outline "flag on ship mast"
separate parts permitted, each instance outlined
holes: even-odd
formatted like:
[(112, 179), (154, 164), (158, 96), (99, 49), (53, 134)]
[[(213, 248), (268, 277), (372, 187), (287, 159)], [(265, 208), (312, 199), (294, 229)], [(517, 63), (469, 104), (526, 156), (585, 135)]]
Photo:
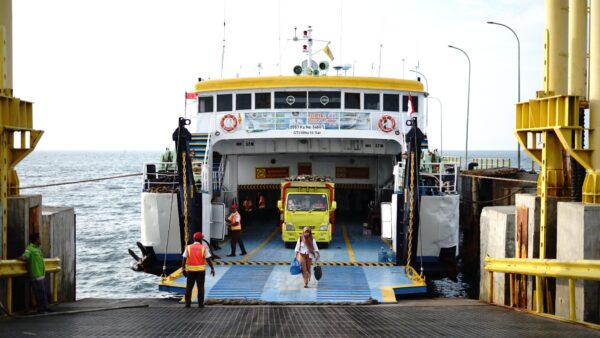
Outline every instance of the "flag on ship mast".
[(332, 62), (334, 59), (334, 57), (332, 52), (329, 47), (329, 44), (325, 46), (322, 50), (330, 59)]
[(408, 108), (409, 116), (413, 116), (411, 115), (415, 113), (414, 105), (412, 99), (412, 95), (409, 94), (408, 97)]
[(198, 94), (195, 92), (185, 92), (185, 97), (186, 101), (188, 99), (192, 100), (197, 98)]

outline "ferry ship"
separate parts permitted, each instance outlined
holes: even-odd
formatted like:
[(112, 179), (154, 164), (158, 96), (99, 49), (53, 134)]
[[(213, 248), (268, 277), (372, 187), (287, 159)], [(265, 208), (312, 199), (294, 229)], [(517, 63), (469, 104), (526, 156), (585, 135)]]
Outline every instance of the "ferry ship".
[[(133, 270), (167, 276), (180, 267), (183, 248), (194, 232), (200, 231), (216, 245), (227, 238), (227, 228), (224, 221), (233, 202), (239, 205), (248, 197), (253, 203), (251, 223), (245, 221), (242, 209), (244, 239), (252, 258), (243, 257), (242, 261), (290, 261), (294, 251), (285, 247), (282, 232), (280, 183), (287, 178), (304, 175), (328, 177), (335, 185), (336, 216), (331, 218), (332, 239), (329, 247), (322, 249), (322, 262), (404, 263), (396, 259), (406, 250), (409, 239), (415, 242), (416, 260), (412, 264), (421, 274), (432, 266), (448, 267), (458, 255), (458, 196), (456, 192), (458, 165), (454, 163), (420, 163), (420, 228), (414, 239), (410, 238), (406, 226), (402, 227), (405, 176), (406, 138), (412, 120), (426, 134), (424, 107), (427, 94), (421, 82), (414, 80), (330, 74), (329, 61), (314, 61), (312, 30), (308, 28), (297, 41), (303, 43), (304, 62), (293, 68), (293, 75), (204, 80), (199, 79), (192, 94), (185, 94), (197, 102), (197, 111), (191, 120), (182, 119), (172, 138), (177, 144), (177, 163), (145, 163), (142, 202), (141, 239), (138, 243), (143, 255), (139, 257), (130, 251), (135, 260)], [(224, 257), (229, 251), (228, 247), (215, 251), (224, 263), (239, 262), (241, 257)], [(266, 208), (258, 210), (259, 194), (266, 202)], [(181, 186), (181, 178), (188, 181), (188, 186)], [(341, 65), (334, 70), (345, 70)]]

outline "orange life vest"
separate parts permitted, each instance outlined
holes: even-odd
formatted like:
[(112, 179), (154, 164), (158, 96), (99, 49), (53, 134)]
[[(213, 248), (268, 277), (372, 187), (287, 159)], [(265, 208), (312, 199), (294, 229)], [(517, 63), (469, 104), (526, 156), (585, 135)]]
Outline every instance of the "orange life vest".
[(237, 221), (238, 216), (239, 218), (239, 213), (237, 212), (233, 212), (228, 218), (231, 225), (231, 230), (241, 230), (241, 226), (240, 222)]
[(203, 244), (197, 243), (190, 244), (186, 248), (187, 252), (186, 269), (188, 271), (205, 271), (205, 266), (206, 262), (205, 255), (205, 248)]

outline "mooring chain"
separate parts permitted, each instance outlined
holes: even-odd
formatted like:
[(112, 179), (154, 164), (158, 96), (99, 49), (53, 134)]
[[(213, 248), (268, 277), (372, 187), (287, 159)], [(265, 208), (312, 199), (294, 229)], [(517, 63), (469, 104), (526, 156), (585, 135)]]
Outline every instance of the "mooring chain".
[(410, 166), (411, 170), (410, 181), (410, 190), (409, 192), (410, 196), (409, 205), (409, 218), (408, 241), (407, 260), (406, 267), (411, 267), (412, 245), (413, 219), (414, 215), (413, 216), (414, 195), (414, 171), (415, 167), (414, 162), (415, 158), (414, 157), (414, 152), (411, 152), (411, 162)]
[(184, 220), (184, 237), (185, 243), (183, 244), (187, 246), (188, 242), (188, 210), (187, 189), (187, 185), (186, 181), (187, 174), (186, 169), (187, 171), (186, 164), (186, 152), (182, 152), (182, 166), (183, 182), (184, 206), (183, 204)]

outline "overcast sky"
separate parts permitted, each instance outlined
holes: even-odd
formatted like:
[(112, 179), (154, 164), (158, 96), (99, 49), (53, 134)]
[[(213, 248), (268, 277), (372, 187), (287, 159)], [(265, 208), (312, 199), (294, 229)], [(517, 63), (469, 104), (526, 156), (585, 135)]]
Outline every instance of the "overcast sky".
[[(362, 0), (325, 1), (231, 0), (223, 1), (87, 0), (13, 0), (14, 91), (16, 96), (34, 102), (34, 128), (46, 131), (36, 149), (47, 150), (160, 150), (171, 144), (170, 137), (184, 111), (184, 92), (193, 90), (197, 78), (220, 78), (224, 17), (226, 22), (224, 78), (258, 76), (258, 63), (263, 64), (261, 76), (280, 75), (279, 51), (282, 52), (281, 75), (292, 75), (292, 67), (301, 61), (301, 43), (289, 42), (295, 26), (300, 31), (311, 25), (314, 39), (329, 40), (336, 64), (351, 64), (355, 66), (347, 74), (415, 79), (414, 73), (408, 71), (417, 67), (427, 78), (430, 95), (440, 99), (443, 106), (444, 150), (463, 150), (465, 143), (468, 65), (465, 55), (446, 46), (454, 45), (467, 52), (471, 60), (470, 126), (469, 150), (516, 150), (516, 139), (513, 135), (517, 94), (517, 44), (514, 35), (504, 27), (485, 24), (489, 20), (503, 23), (516, 30), (521, 42), (521, 100), (535, 98), (535, 91), (542, 89), (542, 61), (544, 13), (543, 0), (408, 0), (404, 1)], [(431, 147), (440, 147), (439, 104), (430, 100), (429, 138)], [(322, 52), (314, 56), (320, 60), (327, 58)], [(378, 61), (382, 43), (381, 69)]]

